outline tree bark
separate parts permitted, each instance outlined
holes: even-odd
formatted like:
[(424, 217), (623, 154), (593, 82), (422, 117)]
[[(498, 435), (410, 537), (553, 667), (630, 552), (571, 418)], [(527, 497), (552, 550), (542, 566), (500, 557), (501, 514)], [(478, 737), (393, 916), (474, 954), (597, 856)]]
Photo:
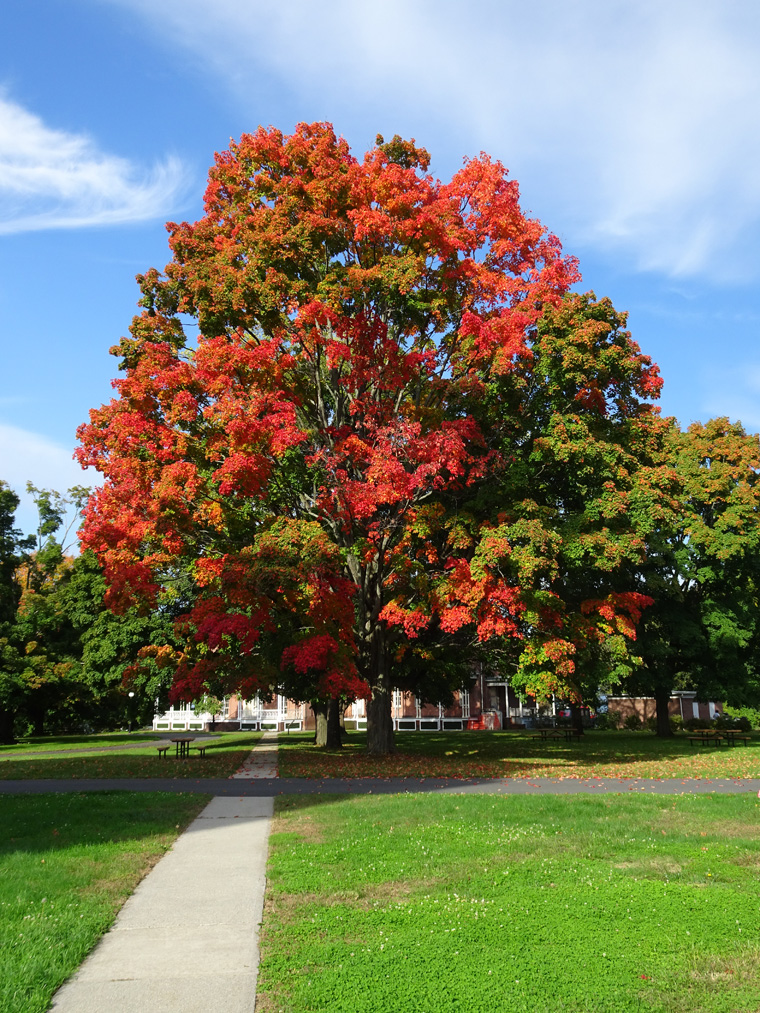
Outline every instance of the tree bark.
[(669, 714), (669, 703), (672, 693), (672, 688), (656, 687), (655, 692), (656, 716), (657, 728), (656, 733), (658, 737), (673, 737), (673, 732), (670, 725)]
[(330, 700), (326, 706), (316, 703), (312, 704), (316, 725), (314, 742), (316, 746), (332, 749), (338, 749), (342, 748), (340, 721), (341, 710), (340, 705), (340, 700), (336, 698)]
[(571, 704), (571, 721), (574, 731), (579, 735), (585, 734), (585, 731), (583, 723), (583, 718), (581, 706), (575, 704)]
[(312, 708), (315, 718), (315, 725), (314, 744), (318, 747), (325, 747), (327, 744), (327, 715), (324, 708), (316, 704), (312, 704)]
[(367, 750), (372, 755), (387, 755), (396, 752), (391, 708), (392, 698), (392, 690), (387, 679), (384, 677), (371, 687), (371, 697), (367, 703)]
[(14, 744), (16, 741), (14, 734), (14, 721), (15, 715), (13, 711), (5, 708), (0, 708), (0, 743), (7, 745)]
[(330, 700), (327, 715), (327, 739), (326, 744), (327, 748), (336, 749), (342, 748), (341, 725), (341, 704), (339, 698), (334, 698)]
[(387, 666), (384, 630), (378, 622), (373, 630), (367, 659), (362, 673), (370, 687), (371, 695), (367, 703), (367, 750), (372, 755), (387, 755), (396, 752), (392, 716), (392, 686)]

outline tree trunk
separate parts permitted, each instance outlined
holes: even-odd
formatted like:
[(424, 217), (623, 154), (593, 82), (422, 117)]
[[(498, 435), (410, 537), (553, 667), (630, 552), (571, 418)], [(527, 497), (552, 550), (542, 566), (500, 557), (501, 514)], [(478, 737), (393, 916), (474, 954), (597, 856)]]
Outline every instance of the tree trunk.
[(342, 748), (341, 727), (341, 705), (339, 697), (330, 700), (327, 716), (327, 739), (326, 744), (327, 748), (336, 749)]
[(316, 728), (314, 742), (316, 746), (332, 749), (342, 748), (340, 721), (340, 700), (336, 698), (330, 700), (327, 706), (312, 703), (312, 708), (315, 715)]
[(0, 743), (7, 745), (14, 744), (16, 740), (14, 734), (14, 721), (15, 715), (13, 711), (5, 708), (0, 707)]
[(657, 729), (656, 733), (658, 737), (673, 737), (673, 732), (670, 725), (669, 714), (669, 703), (672, 693), (671, 688), (656, 687), (655, 692), (656, 714)]
[(585, 734), (581, 705), (571, 704), (571, 723), (575, 732), (579, 735)]
[(44, 712), (37, 710), (33, 716), (33, 735), (36, 737), (42, 737), (44, 734)]
[(391, 706), (392, 700), (392, 690), (386, 678), (382, 678), (377, 685), (372, 686), (372, 694), (370, 699), (367, 703), (367, 750), (372, 755), (386, 755), (396, 752), (395, 745)]
[(385, 640), (385, 631), (381, 623), (376, 622), (372, 631), (367, 653), (360, 661), (360, 673), (370, 687), (371, 696), (367, 703), (367, 750), (372, 755), (387, 755), (396, 752), (392, 716), (392, 685), (387, 666), (387, 654)]
[(325, 747), (327, 744), (327, 717), (326, 710), (320, 706), (312, 704), (312, 708), (315, 716), (315, 727), (314, 744), (318, 747)]

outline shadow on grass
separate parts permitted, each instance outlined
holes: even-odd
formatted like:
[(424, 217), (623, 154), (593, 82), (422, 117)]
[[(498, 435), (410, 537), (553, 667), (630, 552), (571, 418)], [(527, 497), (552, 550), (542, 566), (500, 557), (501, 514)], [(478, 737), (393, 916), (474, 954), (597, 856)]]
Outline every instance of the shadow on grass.
[(663, 740), (648, 732), (588, 732), (580, 741), (542, 740), (533, 737), (531, 732), (401, 732), (396, 735), (397, 753), (388, 757), (371, 757), (366, 752), (366, 734), (349, 732), (342, 750), (329, 750), (312, 748), (308, 735), (294, 736), (288, 741), (280, 741), (280, 762), (282, 775), (325, 777), (331, 776), (400, 776), (406, 766), (411, 776), (549, 776), (553, 773), (572, 772), (574, 776), (598, 776), (601, 767), (605, 776), (637, 776), (636, 767), (645, 776), (667, 776), (667, 768), (673, 767), (672, 776), (683, 776), (691, 764), (696, 774), (704, 776), (710, 771), (718, 776), (748, 776), (747, 765), (760, 758), (757, 752), (758, 740), (752, 739), (749, 744), (702, 745), (690, 742), (686, 734)]
[(192, 817), (203, 804), (203, 798), (190, 802), (163, 792), (144, 794), (122, 791), (107, 791), (95, 793), (75, 792), (60, 794), (23, 795), (19, 796), (0, 795), (0, 823), (5, 827), (0, 843), (0, 859), (18, 852), (29, 853), (65, 852), (69, 847), (117, 843), (137, 842), (146, 836), (169, 831), (172, 824), (167, 824), (173, 812), (179, 820), (183, 814)]
[(248, 756), (257, 739), (245, 740), (221, 741), (210, 744), (204, 757), (193, 751), (188, 758), (178, 758), (173, 755), (159, 756), (155, 747), (150, 745), (142, 752), (139, 748), (120, 751), (120, 747), (103, 752), (88, 751), (77, 754), (63, 754), (42, 752), (0, 757), (0, 780), (60, 778), (176, 778), (227, 777), (238, 769)]

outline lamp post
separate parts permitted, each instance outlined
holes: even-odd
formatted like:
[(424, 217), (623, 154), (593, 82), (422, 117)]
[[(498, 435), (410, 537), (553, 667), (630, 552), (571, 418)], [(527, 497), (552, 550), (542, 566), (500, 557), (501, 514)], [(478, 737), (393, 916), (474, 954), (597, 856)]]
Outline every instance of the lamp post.
[(134, 691), (130, 691), (128, 694), (129, 699), (128, 710), (128, 733), (131, 734), (132, 718), (132, 701), (135, 695)]

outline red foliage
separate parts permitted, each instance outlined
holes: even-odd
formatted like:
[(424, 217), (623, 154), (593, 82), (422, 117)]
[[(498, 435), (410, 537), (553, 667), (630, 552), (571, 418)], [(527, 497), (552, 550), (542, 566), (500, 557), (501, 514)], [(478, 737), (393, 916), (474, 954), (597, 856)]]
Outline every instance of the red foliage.
[[(80, 428), (79, 460), (106, 476), (89, 503), (81, 540), (104, 562), (114, 608), (136, 599), (152, 606), (180, 571), (192, 574), (194, 599), (178, 626), (188, 646), (176, 673), (175, 692), (188, 697), (210, 685), (245, 690), (268, 688), (281, 672), (315, 679), (315, 692), (364, 692), (384, 675), (372, 659), (378, 624), (389, 637), (415, 638), (433, 617), (452, 633), (472, 623), (480, 640), (520, 636), (525, 607), (521, 587), (528, 565), (500, 567), (513, 549), (505, 532), (485, 530), (474, 555), (449, 533), (445, 548), (432, 530), (413, 565), (430, 571), (429, 580), (411, 585), (409, 549), (426, 502), (444, 494), (464, 493), (503, 461), (467, 404), (493, 379), (504, 376), (530, 358), (529, 338), (548, 309), (557, 309), (578, 275), (575, 260), (562, 255), (558, 240), (520, 210), (517, 184), (486, 154), (471, 160), (445, 184), (427, 175), (428, 153), (397, 138), (356, 159), (328, 124), (300, 124), (291, 136), (263, 127), (215, 157), (199, 222), (168, 225), (173, 258), (163, 277), (153, 270), (140, 278), (143, 310), (118, 348), (127, 374), (113, 384), (118, 395)], [(576, 396), (585, 407), (602, 410), (604, 396), (590, 386)], [(201, 332), (193, 346), (183, 336), (182, 313), (197, 319)]]

